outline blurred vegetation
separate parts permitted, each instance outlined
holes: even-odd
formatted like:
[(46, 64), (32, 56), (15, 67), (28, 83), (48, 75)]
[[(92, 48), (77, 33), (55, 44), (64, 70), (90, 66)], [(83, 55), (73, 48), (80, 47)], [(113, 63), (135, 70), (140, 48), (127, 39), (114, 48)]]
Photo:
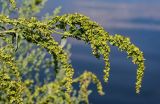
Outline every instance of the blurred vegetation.
[[(107, 82), (108, 80), (110, 67), (109, 58), (110, 49), (109, 44), (118, 47), (122, 51), (127, 52), (129, 58), (130, 56), (134, 64), (137, 64), (138, 68), (137, 71), (136, 92), (139, 93), (141, 85), (143, 75), (144, 71), (144, 59), (143, 54), (138, 47), (131, 43), (129, 38), (121, 35), (111, 35), (103, 29), (100, 25), (93, 21), (89, 18), (81, 14), (76, 13), (74, 14), (65, 14), (61, 16), (57, 16), (60, 11), (61, 7), (57, 7), (52, 14), (46, 14), (41, 17), (37, 17), (37, 15), (41, 10), (44, 6), (47, 1), (45, 0), (0, 0), (1, 9), (0, 20), (0, 87), (0, 104), (35, 104), (77, 104), (89, 103), (88, 97), (91, 92), (88, 88), (91, 82), (96, 84), (98, 93), (101, 95), (104, 95), (103, 89), (101, 83), (95, 74), (90, 72), (86, 71), (77, 78), (73, 78), (74, 70), (71, 64), (70, 55), (71, 55), (70, 51), (71, 45), (67, 43), (66, 37), (70, 37), (85, 41), (86, 43), (91, 45), (92, 51), (94, 56), (98, 58), (103, 57), (105, 62), (104, 77), (104, 81)], [(55, 34), (61, 35), (61, 39), (59, 43), (53, 38)], [(74, 83), (79, 83), (79, 89), (75, 89), (73, 86)]]

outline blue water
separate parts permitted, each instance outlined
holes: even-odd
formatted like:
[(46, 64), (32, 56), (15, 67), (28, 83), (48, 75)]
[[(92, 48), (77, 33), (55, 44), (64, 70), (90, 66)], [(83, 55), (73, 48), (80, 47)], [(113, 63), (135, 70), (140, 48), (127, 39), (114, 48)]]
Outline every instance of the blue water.
[(72, 55), (71, 57), (73, 66), (75, 69), (75, 76), (79, 75), (86, 70), (92, 71), (94, 73), (101, 79), (103, 84), (104, 90), (106, 94), (103, 96), (98, 95), (96, 91), (96, 87), (93, 85), (89, 86), (93, 92), (89, 98), (91, 104), (160, 104), (160, 51), (159, 47), (160, 45), (160, 12), (159, 14), (160, 8), (160, 0), (49, 0), (46, 5), (41, 14), (43, 14), (47, 12), (51, 13), (54, 8), (60, 5), (62, 6), (61, 14), (68, 13), (73, 13), (75, 12), (82, 13), (88, 16), (93, 20), (97, 22), (103, 26), (105, 30), (112, 34), (118, 33), (131, 38), (131, 41), (141, 49), (144, 53), (145, 59), (146, 59), (145, 64), (146, 65), (145, 74), (142, 87), (140, 94), (135, 94), (136, 65), (132, 64), (131, 60), (126, 58), (126, 52), (119, 52), (116, 47), (111, 47), (111, 53), (110, 58), (111, 66), (110, 79), (108, 84), (104, 83), (102, 79), (103, 79), (103, 73), (104, 63), (102, 59), (98, 60), (91, 55), (91, 51), (90, 47), (83, 42), (73, 39), (69, 39), (69, 41), (72, 45), (72, 50), (71, 48)]

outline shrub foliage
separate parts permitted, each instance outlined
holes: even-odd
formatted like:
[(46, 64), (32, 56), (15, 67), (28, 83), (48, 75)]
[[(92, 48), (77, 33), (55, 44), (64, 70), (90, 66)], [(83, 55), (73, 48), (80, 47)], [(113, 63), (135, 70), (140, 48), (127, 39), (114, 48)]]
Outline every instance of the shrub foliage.
[[(5, 0), (0, 1), (3, 6), (2, 11), (0, 15), (0, 37), (1, 41), (0, 52), (0, 94), (0, 103), (30, 104), (35, 103), (43, 104), (50, 103), (60, 104), (67, 103), (78, 104), (84, 102), (89, 104), (88, 97), (89, 93), (88, 87), (91, 82), (95, 83), (97, 85), (97, 89), (100, 95), (104, 94), (101, 83), (98, 79), (93, 73), (85, 71), (83, 74), (76, 78), (73, 78), (74, 70), (70, 61), (68, 52), (54, 39), (54, 34), (59, 34), (63, 40), (69, 37), (84, 41), (91, 46), (93, 55), (97, 58), (103, 57), (104, 62), (105, 60), (104, 77), (104, 81), (108, 82), (110, 67), (109, 59), (110, 49), (110, 45), (118, 47), (121, 51), (125, 51), (128, 55), (129, 58), (132, 58), (132, 62), (137, 65), (136, 89), (136, 93), (139, 93), (140, 91), (144, 69), (144, 61), (143, 52), (141, 52), (139, 48), (132, 44), (129, 38), (118, 34), (112, 35), (105, 31), (100, 25), (93, 21), (88, 17), (84, 15), (76, 13), (72, 14), (66, 14), (59, 16), (55, 16), (55, 11), (52, 16), (47, 16), (42, 19), (38, 19), (36, 15), (44, 5), (45, 1), (39, 0), (24, 0), (21, 6), (17, 8), (15, 0)], [(46, 73), (47, 78), (44, 82), (40, 81), (40, 72)], [(73, 87), (73, 83), (80, 83), (80, 89), (76, 91)], [(19, 15), (14, 18), (9, 14), (15, 12)], [(50, 54), (49, 58), (45, 58), (48, 52)], [(51, 80), (55, 73), (56, 77), (52, 80)], [(36, 73), (35, 76), (31, 74)], [(52, 74), (50, 72), (52, 68)]]

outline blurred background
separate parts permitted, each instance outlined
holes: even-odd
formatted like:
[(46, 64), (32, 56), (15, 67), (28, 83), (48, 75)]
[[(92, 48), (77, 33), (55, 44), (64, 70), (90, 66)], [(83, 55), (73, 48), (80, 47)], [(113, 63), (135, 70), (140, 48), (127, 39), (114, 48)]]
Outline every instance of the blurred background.
[(160, 34), (160, 0), (48, 0), (45, 7), (39, 15), (47, 13), (51, 13), (58, 6), (62, 6), (61, 15), (65, 13), (75, 13), (75, 12), (84, 14), (88, 16), (95, 21), (104, 27), (106, 31), (113, 35), (117, 33), (131, 38), (131, 41), (137, 46), (144, 52), (144, 56), (146, 60), (145, 63), (146, 68), (142, 88), (140, 94), (135, 94), (136, 69), (136, 65), (132, 64), (131, 60), (126, 58), (127, 56), (125, 52), (121, 52), (115, 47), (111, 47), (111, 52), (110, 57), (111, 67), (109, 83), (107, 84), (103, 82), (103, 73), (104, 63), (102, 59), (99, 60), (92, 56), (90, 46), (85, 44), (84, 42), (73, 39), (68, 39), (68, 42), (72, 44), (71, 54), (72, 53), (71, 59), (73, 66), (76, 70), (75, 72), (75, 76), (79, 75), (86, 70), (88, 70), (94, 73), (101, 79), (105, 93), (105, 96), (100, 96), (96, 91), (96, 86), (92, 85), (89, 87), (93, 91), (89, 98), (91, 104), (160, 104), (160, 55), (159, 51), (160, 41), (159, 42)]

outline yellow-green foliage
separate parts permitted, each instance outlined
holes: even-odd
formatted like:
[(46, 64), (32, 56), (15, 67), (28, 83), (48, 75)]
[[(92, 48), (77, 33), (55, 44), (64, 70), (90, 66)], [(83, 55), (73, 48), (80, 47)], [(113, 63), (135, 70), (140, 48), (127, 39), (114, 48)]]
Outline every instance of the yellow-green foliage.
[[(78, 13), (72, 14), (65, 14), (61, 16), (55, 16), (55, 15), (44, 18), (44, 20), (39, 20), (35, 17), (33, 17), (43, 6), (45, 1), (39, 0), (27, 0), (23, 2), (24, 7), (16, 9), (16, 3), (14, 0), (10, 0), (12, 7), (15, 8), (19, 15), (17, 18), (13, 18), (9, 17), (9, 12), (3, 12), (0, 16), (0, 37), (2, 44), (0, 48), (0, 77), (1, 75), (0, 84), (0, 93), (4, 95), (0, 97), (0, 103), (11, 103), (20, 104), (18, 103), (33, 104), (35, 103), (42, 104), (50, 103), (61, 104), (65, 103), (70, 104), (78, 104), (82, 102), (89, 103), (88, 98), (89, 93), (88, 87), (91, 82), (95, 83), (97, 85), (97, 89), (100, 95), (104, 94), (101, 83), (98, 79), (93, 73), (89, 72), (85, 72), (77, 78), (73, 78), (74, 70), (69, 60), (69, 57), (67, 53), (59, 43), (54, 39), (53, 34), (60, 34), (63, 40), (69, 37), (75, 38), (83, 41), (91, 45), (93, 55), (97, 58), (103, 57), (105, 62), (104, 75), (104, 81), (107, 82), (109, 77), (110, 65), (109, 60), (110, 48), (109, 44), (117, 47), (121, 50), (127, 52), (128, 56), (132, 58), (132, 62), (138, 66), (137, 71), (136, 92), (139, 93), (142, 81), (144, 70), (144, 60), (143, 53), (135, 45), (131, 43), (130, 39), (121, 35), (111, 35), (103, 29), (100, 25), (93, 21), (88, 17)], [(32, 73), (32, 71), (36, 71), (36, 73), (39, 73), (41, 68), (47, 69), (49, 67), (41, 60), (45, 59), (46, 52), (47, 52), (51, 55), (53, 59), (49, 59), (48, 61), (50, 61), (49, 68), (55, 68), (56, 72), (56, 77), (54, 81), (49, 81), (43, 84), (35, 84), (40, 82), (38, 77), (36, 77), (36, 82), (32, 77), (24, 78), (22, 77)], [(79, 82), (80, 84), (80, 89), (78, 92), (78, 96), (76, 96), (77, 90), (74, 90), (72, 84)], [(21, 44), (25, 43), (24, 47), (28, 45), (28, 48), (18, 51), (20, 42)], [(22, 12), (27, 11), (26, 16)], [(28, 50), (32, 51), (28, 54), (26, 53)], [(39, 46), (35, 49), (34, 51), (34, 46)], [(32, 67), (28, 66), (33, 63)], [(43, 61), (45, 62), (48, 60), (47, 59)], [(32, 17), (29, 17), (30, 13)], [(17, 55), (16, 52), (20, 52)], [(29, 6), (30, 8), (25, 8)]]
[[(49, 25), (53, 25), (52, 28), (54, 29), (53, 32), (58, 33), (62, 35), (62, 38), (72, 37), (77, 39), (85, 41), (87, 43), (91, 44), (91, 47), (94, 55), (98, 58), (102, 55), (106, 65), (104, 70), (105, 76), (104, 74), (104, 79), (107, 83), (108, 80), (110, 67), (109, 60), (109, 58), (110, 48), (108, 44), (109, 43), (114, 46), (116, 46), (123, 51), (126, 51), (129, 57), (132, 57), (132, 60), (134, 64), (137, 64), (138, 68), (137, 73), (136, 92), (139, 93), (139, 88), (140, 90), (143, 75), (144, 69), (144, 61), (143, 52), (140, 51), (139, 48), (130, 42), (130, 39), (123, 36), (117, 34), (113, 36), (111, 35), (107, 32), (99, 25), (95, 22), (92, 21), (87, 17), (81, 14), (77, 14), (77, 13), (75, 14), (67, 14), (62, 16), (58, 16), (52, 19), (53, 20), (49, 22)], [(62, 30), (65, 32), (61, 33), (57, 31)]]
[[(12, 54), (7, 54), (5, 51), (6, 46), (5, 48), (1, 48), (0, 51), (0, 63), (1, 61), (0, 69), (1, 67), (0, 74), (0, 90), (1, 94), (0, 99), (0, 103), (11, 103), (15, 102), (20, 103), (23, 101), (22, 96), (23, 87), (23, 83), (21, 81), (21, 77), (19, 76), (18, 67), (16, 66), (12, 56), (10, 55)], [(9, 48), (8, 46), (7, 48)]]
[[(89, 103), (88, 98), (88, 97), (90, 93), (90, 91), (88, 89), (89, 84), (92, 82), (97, 85), (97, 89), (99, 94), (102, 95), (104, 95), (103, 89), (101, 83), (98, 79), (97, 76), (90, 72), (85, 71), (82, 75), (77, 78), (74, 79), (73, 82), (74, 83), (80, 82), (80, 89), (78, 93), (80, 93), (78, 95), (78, 99), (79, 99), (86, 103)], [(80, 103), (79, 100), (75, 100), (75, 102), (73, 103), (79, 104)]]

